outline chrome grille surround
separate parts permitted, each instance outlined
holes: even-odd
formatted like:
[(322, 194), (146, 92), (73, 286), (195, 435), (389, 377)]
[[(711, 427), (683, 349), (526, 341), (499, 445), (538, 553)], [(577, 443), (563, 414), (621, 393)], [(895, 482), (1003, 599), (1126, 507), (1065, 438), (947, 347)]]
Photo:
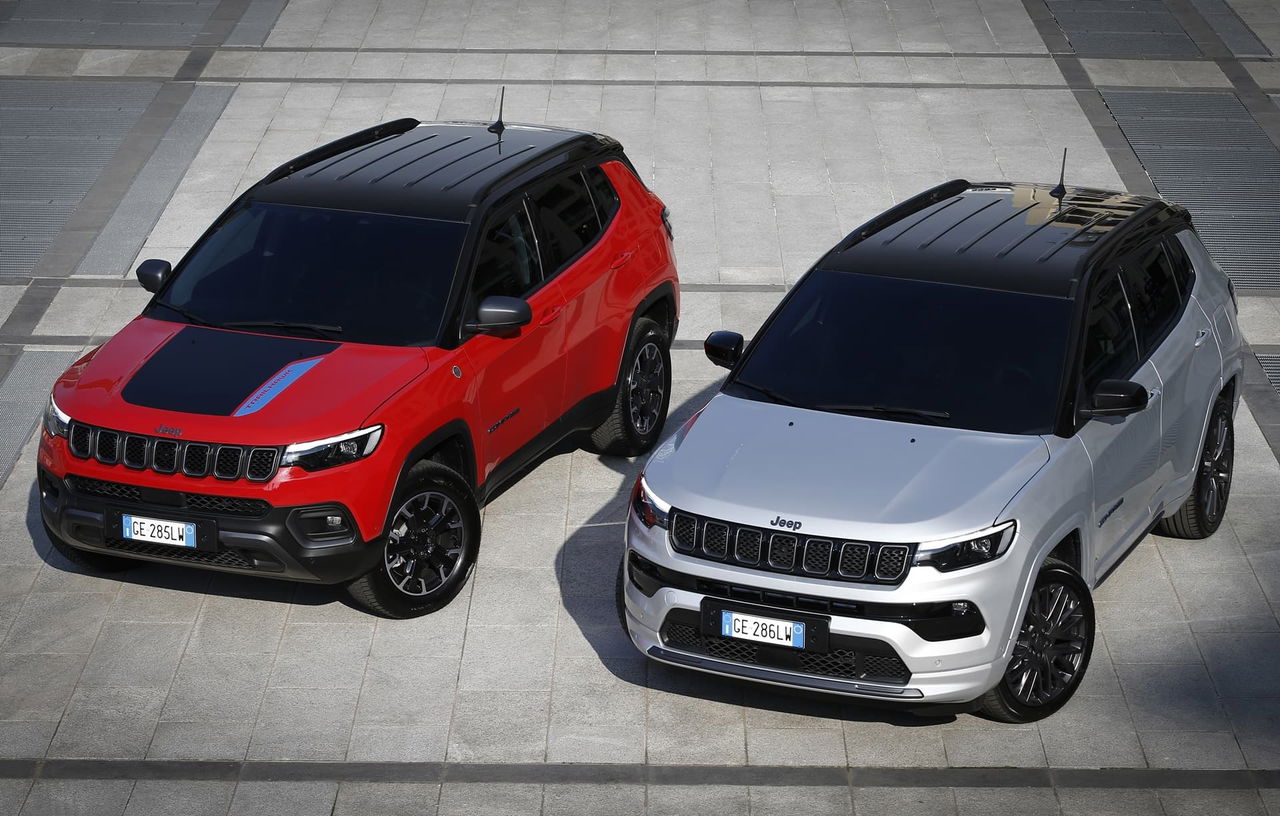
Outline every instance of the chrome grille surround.
[(774, 572), (846, 582), (896, 585), (903, 581), (909, 571), (915, 550), (915, 544), (883, 543), (841, 540), (826, 536), (809, 536), (802, 533), (782, 533), (694, 515), (677, 509), (672, 509), (669, 537), (671, 546), (678, 553), (701, 559)]
[(245, 479), (256, 482), (270, 481), (278, 472), (281, 449), (272, 447), (252, 447), (236, 445), (215, 445), (204, 442), (186, 441), (136, 434), (129, 434), (72, 421), (68, 435), (71, 456), (81, 459), (94, 459), (105, 465), (122, 464), (134, 470), (150, 470), (163, 474), (181, 472), (190, 477), (200, 478), (212, 475), (224, 480)]

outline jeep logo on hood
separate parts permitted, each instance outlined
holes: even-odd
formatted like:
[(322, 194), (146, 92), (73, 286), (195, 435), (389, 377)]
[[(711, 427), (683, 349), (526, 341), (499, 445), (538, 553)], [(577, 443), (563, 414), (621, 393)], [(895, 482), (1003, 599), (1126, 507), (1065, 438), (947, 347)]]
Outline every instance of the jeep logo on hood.
[(161, 424), (155, 428), (155, 433), (160, 434), (178, 437), (182, 436), (182, 429)]
[(777, 527), (798, 531), (802, 526), (802, 522), (797, 520), (792, 520), (784, 519), (779, 515), (768, 523), (771, 525)]

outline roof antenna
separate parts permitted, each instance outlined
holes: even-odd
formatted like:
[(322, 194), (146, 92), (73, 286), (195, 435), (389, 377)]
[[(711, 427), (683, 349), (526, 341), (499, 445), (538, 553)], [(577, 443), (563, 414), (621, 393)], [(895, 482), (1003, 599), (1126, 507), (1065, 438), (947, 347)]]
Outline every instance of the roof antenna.
[(1060, 207), (1066, 192), (1065, 183), (1065, 165), (1067, 153), (1067, 148), (1064, 147), (1059, 184), (1049, 192), (1050, 196), (1058, 200)]
[(487, 127), (488, 131), (497, 135), (499, 141), (501, 141), (502, 135), (505, 129), (505, 125), (502, 118), (505, 93), (505, 86), (501, 86), (499, 108), (497, 120)]

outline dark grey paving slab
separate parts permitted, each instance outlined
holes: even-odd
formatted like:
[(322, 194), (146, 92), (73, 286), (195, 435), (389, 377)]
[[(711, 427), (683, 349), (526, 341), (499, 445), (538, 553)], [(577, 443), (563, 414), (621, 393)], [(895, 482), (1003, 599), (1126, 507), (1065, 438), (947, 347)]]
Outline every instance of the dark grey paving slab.
[(1226, 46), (1237, 56), (1270, 56), (1272, 52), (1254, 33), (1225, 0), (1191, 0), (1192, 4)]
[(217, 6), (218, 0), (189, 0), (185, 2), (104, 2), (100, 0), (20, 0), (11, 10), (7, 19), (0, 23), (0, 42), (19, 44), (78, 44), (102, 46), (177, 46), (190, 45), (202, 29)]
[(1046, 4), (1077, 54), (1083, 56), (1194, 57), (1201, 52), (1161, 0), (1126, 0), (1122, 2), (1106, 2), (1099, 0), (1049, 0)]
[(53, 382), (77, 356), (74, 352), (28, 351), (19, 357), (0, 386), (0, 473), (7, 474), (12, 468), (44, 410)]

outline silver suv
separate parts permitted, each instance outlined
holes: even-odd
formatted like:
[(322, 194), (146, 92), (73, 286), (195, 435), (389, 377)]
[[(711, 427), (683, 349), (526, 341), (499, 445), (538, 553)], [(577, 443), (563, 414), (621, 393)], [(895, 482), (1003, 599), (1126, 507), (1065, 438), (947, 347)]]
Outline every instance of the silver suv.
[(1231, 282), (1209, 256), (1182, 208), (1160, 200), (1113, 192), (956, 180), (902, 203), (847, 236), (795, 285), (744, 352), (741, 335), (715, 331), (704, 344), (711, 360), (731, 370), (719, 394), (654, 453), (633, 490), (619, 590), (630, 636), (642, 653), (665, 663), (773, 684), (911, 704), (966, 703), (1001, 721), (1022, 722), (1049, 716), (1069, 700), (1086, 672), (1096, 630), (1091, 590), (1148, 531), (1181, 538), (1205, 538), (1222, 522), (1231, 485), (1234, 417), (1242, 368), (1242, 346)]

